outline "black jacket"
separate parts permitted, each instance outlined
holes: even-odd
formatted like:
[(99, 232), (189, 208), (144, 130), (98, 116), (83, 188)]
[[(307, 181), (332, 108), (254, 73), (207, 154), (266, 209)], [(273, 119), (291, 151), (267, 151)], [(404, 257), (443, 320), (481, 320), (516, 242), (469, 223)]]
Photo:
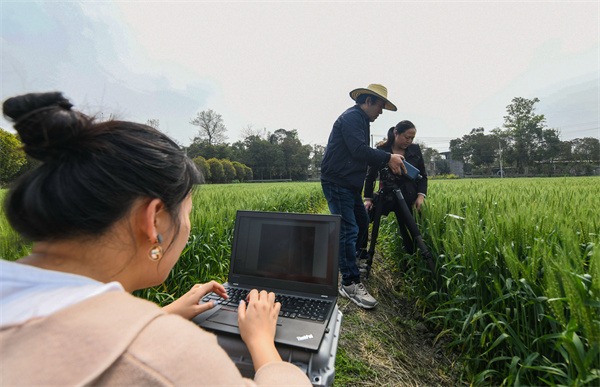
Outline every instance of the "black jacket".
[[(411, 207), (416, 200), (418, 192), (427, 195), (427, 175), (423, 156), (419, 144), (411, 144), (406, 150), (404, 155), (405, 160), (420, 170), (421, 179), (413, 180), (405, 176), (394, 176), (403, 195), (408, 206)], [(380, 168), (369, 167), (365, 181), (364, 194), (364, 198), (373, 198), (374, 186), (375, 182), (380, 174)], [(385, 180), (381, 182), (380, 188), (389, 189), (394, 185)], [(391, 146), (384, 145), (378, 148), (387, 152), (391, 152)]]
[(368, 115), (356, 104), (341, 114), (335, 122), (331, 132), (321, 165), (321, 181), (330, 182), (352, 190), (362, 191), (364, 180), (368, 165), (378, 168), (385, 166), (390, 158), (390, 153), (369, 147), (370, 129), (370, 121)]

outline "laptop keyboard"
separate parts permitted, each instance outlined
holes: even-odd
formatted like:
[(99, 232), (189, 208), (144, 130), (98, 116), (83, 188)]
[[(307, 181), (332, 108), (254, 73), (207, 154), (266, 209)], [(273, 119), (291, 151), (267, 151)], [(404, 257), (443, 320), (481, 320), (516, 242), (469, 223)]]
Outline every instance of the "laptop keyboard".
[[(292, 296), (276, 295), (275, 301), (281, 303), (281, 307), (279, 316), (293, 319), (297, 318), (322, 322), (326, 319), (332, 306), (332, 301), (314, 299)], [(238, 307), (240, 300), (245, 300), (250, 290), (237, 288), (227, 287), (226, 289), (228, 296), (226, 300), (214, 293), (207, 294), (202, 300), (204, 302), (215, 300), (220, 304), (224, 306), (229, 306)]]

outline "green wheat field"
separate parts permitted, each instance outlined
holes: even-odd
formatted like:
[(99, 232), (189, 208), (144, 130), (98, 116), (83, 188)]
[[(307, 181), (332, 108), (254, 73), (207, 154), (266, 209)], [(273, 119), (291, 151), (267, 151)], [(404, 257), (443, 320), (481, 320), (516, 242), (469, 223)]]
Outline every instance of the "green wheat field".
[[(459, 355), (462, 382), (475, 385), (600, 385), (600, 178), (596, 177), (430, 180), (426, 206), (417, 219), (426, 242), (438, 260), (434, 281), (418, 255), (403, 255), (393, 214), (383, 220), (378, 247), (382, 254), (393, 257), (407, 271), (402, 280), (402, 291), (411, 295), (422, 308), (427, 321), (449, 348)], [(191, 236), (181, 258), (164, 284), (135, 294), (160, 304), (165, 304), (186, 292), (194, 283), (226, 279), (235, 214), (237, 209), (271, 211), (328, 213), (319, 183), (266, 183), (260, 184), (204, 185), (194, 192)], [(29, 252), (30, 244), (20, 239), (7, 223), (2, 212), (0, 216), (0, 257), (13, 260)]]

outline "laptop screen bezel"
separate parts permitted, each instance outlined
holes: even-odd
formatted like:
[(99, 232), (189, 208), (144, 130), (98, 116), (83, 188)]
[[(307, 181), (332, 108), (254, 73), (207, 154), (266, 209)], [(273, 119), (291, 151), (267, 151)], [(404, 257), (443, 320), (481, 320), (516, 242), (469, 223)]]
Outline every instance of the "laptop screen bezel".
[[(309, 214), (285, 212), (253, 211), (245, 210), (238, 210), (236, 214), (236, 219), (232, 246), (228, 281), (231, 283), (237, 283), (254, 287), (261, 289), (283, 289), (298, 292), (333, 297), (337, 296), (338, 288), (338, 267), (339, 245), (339, 237), (341, 221), (341, 216), (337, 215), (321, 214)], [(325, 284), (320, 284), (301, 282), (290, 280), (261, 277), (235, 273), (235, 258), (239, 248), (238, 244), (239, 238), (237, 238), (242, 218), (263, 218), (269, 220), (283, 220), (316, 222), (326, 224), (333, 226), (332, 234), (338, 236), (337, 243), (333, 243), (330, 261), (332, 274), (329, 282)]]

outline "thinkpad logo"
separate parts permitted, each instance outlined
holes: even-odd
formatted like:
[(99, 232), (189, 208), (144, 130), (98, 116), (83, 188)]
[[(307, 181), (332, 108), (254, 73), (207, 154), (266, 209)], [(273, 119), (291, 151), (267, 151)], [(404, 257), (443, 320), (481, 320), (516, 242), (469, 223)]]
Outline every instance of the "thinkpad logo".
[(301, 336), (297, 336), (297, 340), (300, 341), (308, 340), (309, 339), (313, 339), (313, 335), (311, 334), (306, 334), (308, 335)]

